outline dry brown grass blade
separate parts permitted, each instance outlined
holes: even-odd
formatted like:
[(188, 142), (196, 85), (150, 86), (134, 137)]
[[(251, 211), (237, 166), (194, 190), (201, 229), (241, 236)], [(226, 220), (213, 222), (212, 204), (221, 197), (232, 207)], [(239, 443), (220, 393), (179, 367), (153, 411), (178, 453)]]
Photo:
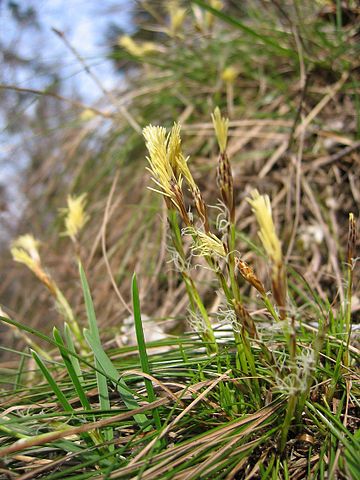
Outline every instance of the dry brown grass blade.
[[(172, 469), (186, 461), (189, 457), (207, 450), (212, 446), (216, 445), (221, 439), (228, 439), (231, 435), (231, 431), (238, 427), (247, 423), (256, 422), (259, 420), (259, 425), (279, 408), (280, 404), (265, 407), (257, 412), (230, 424), (214, 432), (212, 432), (184, 445), (174, 446), (168, 449), (152, 458), (154, 465), (143, 472), (142, 478), (149, 480), (156, 480), (159, 475)], [(141, 460), (121, 469), (121, 474), (124, 475), (134, 473), (145, 465), (147, 460)], [(253, 431), (255, 427), (252, 424), (244, 430), (244, 435)], [(114, 472), (110, 478), (118, 478), (118, 472)], [(181, 479), (185, 472), (181, 472), (178, 477), (173, 477)], [(236, 441), (241, 437), (237, 436)], [(238, 448), (243, 449), (243, 445)], [(200, 382), (204, 384), (208, 382)]]
[(101, 243), (103, 255), (104, 260), (108, 274), (115, 292), (121, 303), (124, 308), (132, 315), (132, 310), (126, 302), (119, 289), (114, 278), (109, 261), (107, 254), (106, 243), (106, 229), (110, 216), (110, 210), (111, 204), (119, 176), (119, 170), (115, 176), (113, 180), (107, 200), (105, 210), (103, 221), (101, 228)]
[(338, 262), (337, 247), (335, 240), (331, 234), (328, 226), (323, 219), (322, 213), (313, 193), (312, 188), (304, 176), (302, 179), (302, 186), (305, 194), (308, 198), (314, 215), (321, 226), (324, 233), (325, 238), (328, 248), (329, 260), (332, 266), (335, 276), (337, 284), (337, 289), (340, 295), (340, 298), (343, 303), (344, 299), (344, 291), (341, 272), (339, 266)]
[(151, 450), (155, 443), (166, 435), (184, 416), (212, 390), (218, 383), (226, 378), (230, 372), (230, 369), (217, 378), (207, 387), (205, 391), (200, 394), (172, 421), (170, 423), (161, 433), (159, 436), (154, 439), (136, 456), (134, 458), (129, 464), (130, 465), (134, 464), (144, 456), (147, 452)]
[[(134, 375), (151, 380), (154, 384), (156, 384), (165, 392), (168, 397), (172, 399), (176, 402), (179, 402), (181, 406), (184, 406), (183, 402), (179, 398), (179, 397), (172, 392), (165, 384), (155, 377), (149, 374), (136, 370), (130, 369), (132, 370), (126, 370), (122, 373), (120, 378), (121, 378), (127, 375)], [(187, 388), (183, 386), (183, 389)]]
[(102, 111), (92, 106), (87, 105), (77, 100), (72, 99), (58, 94), (54, 92), (47, 91), (30, 88), (21, 87), (14, 85), (0, 84), (0, 89), (8, 90), (12, 90), (16, 92), (23, 93), (30, 93), (36, 95), (43, 96), (43, 95), (52, 97), (56, 99), (67, 103), (73, 106), (82, 110), (88, 110), (99, 116), (106, 118), (113, 118), (117, 116), (114, 113)]
[(341, 77), (335, 84), (327, 88), (328, 92), (327, 93), (310, 112), (296, 129), (293, 137), (298, 138), (302, 131), (304, 131), (310, 124), (319, 114), (325, 107), (331, 99), (333, 99), (337, 92), (339, 92), (342, 87), (349, 77), (349, 73), (344, 71)]
[(151, 403), (128, 412), (121, 413), (110, 418), (88, 423), (78, 427), (71, 427), (65, 430), (43, 434), (35, 437), (18, 440), (11, 445), (0, 450), (0, 457), (4, 457), (16, 452), (25, 450), (34, 446), (38, 446), (74, 435), (77, 435), (91, 431), (95, 429), (100, 429), (112, 424), (132, 417), (137, 414), (143, 413), (156, 408), (167, 404), (171, 400), (168, 398), (163, 398)]
[[(233, 439), (229, 441), (213, 455), (203, 462), (196, 467), (189, 475), (184, 478), (184, 480), (191, 480), (193, 475), (197, 475), (202, 472), (204, 474), (208, 466), (209, 466), (218, 459), (219, 459), (226, 455), (228, 450), (232, 448), (240, 439), (242, 437), (250, 433), (273, 413), (272, 411), (268, 412), (251, 423), (251, 425), (242, 431), (240, 435), (236, 435)], [(249, 446), (256, 445), (257, 440), (254, 441), (240, 447), (246, 451), (249, 447)], [(218, 438), (215, 442), (216, 443), (224, 436), (220, 429)], [(208, 441), (205, 445), (209, 446)], [(214, 443), (213, 440), (210, 445)]]

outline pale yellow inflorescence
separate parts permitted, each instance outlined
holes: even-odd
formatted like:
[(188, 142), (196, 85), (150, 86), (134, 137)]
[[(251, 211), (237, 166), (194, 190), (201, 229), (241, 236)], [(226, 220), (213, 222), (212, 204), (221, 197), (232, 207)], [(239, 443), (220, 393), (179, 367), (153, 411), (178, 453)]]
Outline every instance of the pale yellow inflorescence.
[(188, 227), (183, 230), (183, 233), (193, 236), (194, 240), (194, 244), (191, 248), (194, 255), (199, 256), (218, 256), (222, 258), (226, 258), (226, 254), (224, 246), (220, 239), (214, 235), (210, 233), (206, 233), (202, 231), (192, 227)]
[(150, 156), (147, 159), (150, 165), (149, 171), (152, 173), (154, 182), (163, 190), (159, 192), (173, 199), (173, 192), (171, 186), (171, 182), (173, 178), (173, 172), (167, 156), (167, 149), (166, 130), (164, 127), (150, 125), (144, 128), (143, 133), (146, 142), (146, 146)]
[(168, 3), (167, 8), (169, 14), (170, 20), (170, 25), (169, 32), (170, 36), (175, 36), (180, 30), (183, 24), (186, 17), (186, 9), (181, 7), (177, 0), (173, 0)]
[(282, 261), (281, 243), (277, 236), (273, 221), (271, 204), (268, 195), (260, 195), (257, 190), (253, 190), (250, 194), (252, 198), (247, 199), (248, 203), (250, 204), (255, 215), (260, 228), (259, 235), (264, 248), (268, 256), (275, 264), (279, 265)]
[(180, 132), (181, 128), (179, 124), (175, 123), (168, 137), (167, 146), (167, 150), (168, 160), (171, 166), (176, 177), (179, 175), (185, 178), (192, 190), (194, 190), (196, 186), (195, 182), (189, 169), (187, 161), (184, 156), (181, 150), (181, 141)]
[(159, 51), (159, 46), (152, 42), (136, 42), (128, 35), (123, 35), (118, 38), (118, 44), (130, 53), (131, 55), (139, 57), (148, 55)]
[(59, 210), (65, 215), (64, 223), (65, 225), (65, 230), (63, 234), (70, 237), (74, 241), (79, 233), (83, 228), (89, 219), (89, 216), (85, 213), (86, 199), (86, 194), (82, 194), (78, 196), (73, 196), (69, 195), (67, 198), (67, 207)]
[(213, 114), (211, 115), (217, 139), (221, 153), (224, 153), (227, 145), (228, 129), (229, 120), (221, 116), (220, 108), (216, 107)]
[(222, 80), (227, 83), (231, 84), (234, 83), (237, 77), (239, 72), (238, 71), (234, 66), (228, 66), (228, 67), (224, 69), (221, 75)]
[(31, 234), (26, 234), (19, 237), (12, 243), (11, 248), (11, 253), (14, 261), (25, 264), (29, 269), (33, 270), (39, 267), (40, 263), (41, 263), (38, 249), (40, 242), (34, 238)]
[(161, 188), (161, 192), (175, 201), (173, 192), (172, 183), (176, 182), (180, 188), (184, 177), (192, 189), (196, 186), (190, 171), (188, 167), (187, 162), (181, 151), (180, 125), (175, 123), (168, 135), (165, 127), (150, 125), (143, 129), (143, 133), (149, 154), (148, 160), (150, 165), (149, 169), (153, 176), (154, 182)]

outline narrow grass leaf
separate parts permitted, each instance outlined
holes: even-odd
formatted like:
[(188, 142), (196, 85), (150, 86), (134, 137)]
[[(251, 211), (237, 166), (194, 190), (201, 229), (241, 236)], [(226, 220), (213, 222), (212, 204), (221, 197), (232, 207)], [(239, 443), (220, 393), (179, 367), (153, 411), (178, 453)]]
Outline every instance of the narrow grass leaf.
[(274, 50), (283, 55), (290, 57), (294, 57), (295, 53), (291, 50), (280, 46), (277, 42), (271, 39), (264, 35), (262, 35), (257, 32), (243, 23), (229, 15), (215, 8), (201, 0), (191, 0), (191, 2), (196, 4), (213, 15), (219, 18), (225, 22), (229, 24), (234, 26), (250, 36), (259, 40), (266, 45), (270, 47)]
[[(64, 362), (66, 368), (76, 391), (82, 406), (86, 410), (90, 411), (91, 407), (90, 403), (82, 386), (80, 382), (78, 374), (74, 368), (70, 357), (64, 348), (59, 346), (59, 350)], [(56, 327), (53, 328), (53, 334), (54, 338), (59, 345), (65, 345), (62, 337), (60, 333)]]
[[(86, 340), (93, 352), (98, 365), (102, 370), (106, 371), (113, 380), (122, 399), (127, 407), (131, 410), (139, 407), (139, 405), (123, 379), (119, 378), (119, 374), (109, 358), (98, 341), (92, 337), (88, 330), (84, 329), (84, 336)], [(134, 417), (139, 425), (141, 426), (148, 421), (146, 416), (143, 414), (136, 414)]]
[[(64, 335), (66, 343), (67, 348), (73, 353), (71, 354), (76, 354), (75, 346), (74, 344), (71, 330), (68, 324), (65, 321), (64, 328)], [(80, 382), (82, 384), (84, 383), (84, 379), (82, 373), (79, 360), (77, 359), (75, 355), (70, 355), (70, 360), (72, 364), (74, 371), (75, 371)]]
[(94, 337), (100, 344), (100, 337), (98, 328), (97, 323), (95, 311), (90, 291), (86, 276), (83, 267), (79, 261), (79, 270), (81, 282), (84, 298), (86, 310), (89, 326), (91, 336)]
[[(134, 316), (134, 320), (137, 340), (141, 365), (143, 372), (149, 375), (151, 374), (149, 364), (145, 341), (144, 333), (142, 323), (141, 315), (140, 302), (138, 289), (136, 276), (135, 272), (132, 279), (132, 296)], [(151, 379), (144, 378), (145, 385), (148, 396), (148, 399), (150, 403), (156, 400), (156, 396), (154, 390)], [(157, 429), (161, 428), (160, 416), (157, 408), (153, 410), (153, 414), (155, 422)]]
[[(96, 345), (96, 348), (102, 350), (100, 342), (100, 338), (95, 311), (89, 287), (84, 270), (80, 261), (79, 263), (79, 269), (85, 304), (89, 327), (90, 337), (94, 340), (93, 345)], [(111, 409), (107, 379), (105, 375), (97, 370), (96, 375), (97, 386), (98, 388), (99, 404), (101, 409), (107, 411)], [(114, 439), (113, 430), (110, 426), (104, 430), (105, 439), (110, 442)], [(94, 366), (102, 368), (93, 349), (95, 364)], [(92, 346), (90, 346), (93, 350)]]
[(52, 373), (48, 369), (42, 360), (39, 356), (35, 351), (31, 350), (31, 353), (36, 363), (55, 394), (65, 411), (73, 412), (73, 409), (67, 399), (54, 379)]

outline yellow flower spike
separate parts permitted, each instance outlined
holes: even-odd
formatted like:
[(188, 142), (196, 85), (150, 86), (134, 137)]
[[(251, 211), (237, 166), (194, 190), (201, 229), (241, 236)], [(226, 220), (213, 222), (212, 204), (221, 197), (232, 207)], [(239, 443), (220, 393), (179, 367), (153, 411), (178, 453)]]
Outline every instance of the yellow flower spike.
[(21, 263), (27, 266), (30, 270), (34, 271), (38, 268), (39, 264), (36, 262), (34, 260), (27, 252), (20, 248), (15, 247), (11, 247), (10, 251), (14, 261)]
[(81, 121), (86, 122), (92, 120), (96, 115), (93, 110), (86, 108), (88, 109), (84, 109), (80, 115), (80, 117), (79, 117)]
[(168, 161), (167, 150), (167, 141), (166, 130), (164, 127), (149, 125), (143, 129), (143, 135), (145, 139), (147, 149), (149, 153), (149, 157), (147, 157), (150, 167), (149, 169), (152, 174), (154, 182), (162, 189), (161, 193), (169, 197), (174, 201), (173, 194), (173, 190), (171, 184), (173, 174), (171, 166)]
[(159, 46), (152, 42), (146, 42), (138, 43), (133, 40), (129, 35), (123, 35), (118, 38), (118, 45), (122, 47), (130, 53), (131, 55), (140, 57), (160, 51)]
[(182, 26), (184, 22), (186, 15), (186, 9), (179, 6), (179, 2), (175, 0), (168, 3), (167, 9), (170, 17), (170, 27), (168, 32), (170, 36), (174, 36), (178, 33)]
[(27, 234), (22, 236), (21, 236), (12, 243), (10, 250), (14, 261), (21, 263), (27, 266), (39, 279), (50, 291), (52, 295), (56, 296), (56, 286), (51, 278), (44, 270), (41, 264), (41, 261), (38, 249), (40, 242), (31, 235)]
[(74, 242), (77, 236), (89, 219), (89, 216), (85, 213), (86, 198), (86, 194), (82, 194), (78, 196), (73, 196), (69, 195), (67, 198), (67, 207), (59, 210), (65, 215), (65, 231), (62, 235), (69, 236)]
[(191, 249), (195, 256), (213, 256), (215, 255), (224, 258), (226, 257), (226, 252), (223, 244), (219, 238), (214, 235), (210, 233), (205, 233), (199, 230), (192, 227), (189, 227), (185, 229), (184, 228), (183, 233), (193, 236), (195, 242)]
[(19, 237), (12, 244), (10, 250), (14, 261), (21, 263), (25, 265), (32, 271), (37, 275), (41, 267), (41, 262), (39, 253), (38, 249), (40, 242), (34, 238), (31, 234), (27, 234)]
[(272, 217), (272, 209), (268, 195), (260, 195), (257, 190), (253, 190), (250, 194), (252, 198), (247, 199), (248, 203), (250, 204), (255, 215), (260, 228), (259, 236), (266, 252), (269, 257), (275, 264), (280, 265), (282, 261), (281, 243), (277, 236)]
[(157, 185), (161, 187), (163, 194), (167, 196), (179, 207), (174, 198), (174, 181), (181, 188), (183, 176), (193, 190), (196, 186), (195, 182), (188, 167), (187, 162), (181, 151), (180, 125), (175, 123), (168, 136), (164, 127), (154, 126), (150, 125), (143, 130), (143, 133), (149, 154), (148, 160), (150, 165), (150, 170), (153, 175), (153, 179)]
[[(214, 15), (211, 13), (207, 11), (205, 13), (205, 23), (210, 30), (213, 26), (215, 19)], [(224, 2), (221, 0), (210, 0), (210, 6), (216, 9), (217, 10), (222, 10), (224, 6)]]
[(228, 66), (230, 67), (225, 68), (222, 73), (221, 76), (222, 80), (227, 83), (232, 84), (234, 83), (239, 73), (237, 69), (234, 67), (232, 66)]
[(36, 239), (30, 234), (26, 234), (19, 237), (12, 243), (11, 252), (14, 251), (15, 255), (21, 260), (13, 259), (16, 261), (27, 264), (23, 260), (27, 257), (33, 262), (40, 265), (40, 257), (38, 249), (40, 245), (40, 241)]
[[(251, 198), (246, 199), (251, 206), (260, 228), (259, 236), (266, 252), (272, 264), (271, 268), (272, 292), (275, 300), (279, 308), (279, 315), (281, 320), (285, 320), (287, 316), (287, 311), (286, 307), (287, 299), (287, 282), (285, 269), (282, 258), (281, 243), (276, 233), (272, 217), (272, 211), (269, 197), (266, 195), (260, 195), (256, 189), (251, 192)], [(290, 343), (289, 332), (286, 334)]]
[(220, 150), (222, 154), (225, 152), (227, 144), (228, 130), (228, 126), (229, 120), (221, 116), (220, 108), (216, 107), (213, 114), (211, 115), (216, 135)]
[(182, 175), (185, 178), (192, 190), (196, 189), (196, 184), (189, 169), (187, 162), (181, 150), (181, 139), (180, 134), (181, 126), (177, 123), (175, 123), (171, 130), (168, 138), (167, 147), (167, 155), (168, 161), (174, 173), (175, 179), (180, 180)]
[(181, 141), (180, 132), (181, 128), (179, 124), (175, 122), (168, 136), (166, 144), (167, 156), (168, 161), (171, 167), (174, 172), (176, 177), (178, 177), (177, 173), (178, 163), (178, 158), (181, 153)]

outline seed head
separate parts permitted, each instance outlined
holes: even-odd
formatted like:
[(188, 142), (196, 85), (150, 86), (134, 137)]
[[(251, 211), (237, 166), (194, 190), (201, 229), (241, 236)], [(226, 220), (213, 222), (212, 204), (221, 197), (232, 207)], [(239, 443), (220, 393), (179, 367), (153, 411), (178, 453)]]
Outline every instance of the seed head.
[(206, 233), (210, 233), (210, 229), (208, 217), (207, 212), (207, 207), (205, 203), (201, 193), (200, 190), (196, 184), (194, 188), (192, 191), (193, 197), (195, 204), (196, 209), (200, 218), (202, 222)]
[(243, 278), (255, 288), (258, 290), (261, 295), (266, 295), (266, 292), (264, 287), (262, 283), (255, 274), (252, 268), (244, 261), (236, 257), (235, 260), (235, 266), (237, 270)]
[(220, 154), (218, 162), (217, 173), (217, 184), (220, 191), (223, 203), (225, 204), (229, 212), (230, 220), (233, 223), (235, 220), (235, 209), (233, 187), (233, 179), (232, 175), (231, 166), (226, 152)]

